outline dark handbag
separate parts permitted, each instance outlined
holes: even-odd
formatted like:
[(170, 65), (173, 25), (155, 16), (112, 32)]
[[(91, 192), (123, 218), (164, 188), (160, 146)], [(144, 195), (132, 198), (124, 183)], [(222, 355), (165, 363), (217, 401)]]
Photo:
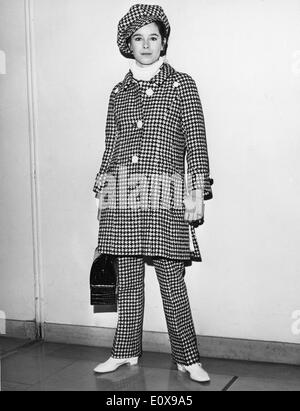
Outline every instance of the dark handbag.
[(95, 308), (94, 312), (100, 311), (109, 311), (104, 309), (111, 307), (111, 311), (116, 311), (118, 286), (117, 287), (118, 271), (118, 261), (117, 256), (106, 254), (99, 254), (95, 253), (95, 255), (90, 272), (90, 304)]

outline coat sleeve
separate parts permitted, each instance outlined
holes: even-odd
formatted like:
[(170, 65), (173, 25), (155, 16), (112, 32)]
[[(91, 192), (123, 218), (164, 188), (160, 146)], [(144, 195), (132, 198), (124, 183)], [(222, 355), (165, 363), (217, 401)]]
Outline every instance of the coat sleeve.
[(99, 171), (96, 176), (94, 184), (93, 191), (96, 195), (101, 192), (101, 190), (105, 187), (105, 183), (107, 178), (106, 174), (110, 159), (113, 150), (116, 133), (116, 127), (114, 115), (114, 104), (116, 93), (116, 87), (115, 86), (110, 95), (106, 120), (105, 135), (105, 147), (101, 162), (101, 165)]
[(210, 173), (205, 124), (201, 101), (196, 84), (193, 78), (188, 75), (187, 74), (183, 82), (181, 101), (182, 101), (182, 126), (185, 137), (185, 146), (187, 165), (187, 177), (188, 191), (197, 189), (201, 189), (205, 200), (212, 199), (212, 192), (211, 185), (213, 184), (213, 180), (209, 177)]

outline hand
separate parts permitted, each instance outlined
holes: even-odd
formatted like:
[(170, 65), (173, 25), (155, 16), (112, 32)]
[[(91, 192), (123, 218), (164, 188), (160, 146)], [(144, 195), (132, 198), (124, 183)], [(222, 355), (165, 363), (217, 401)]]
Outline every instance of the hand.
[(184, 217), (185, 221), (192, 222), (203, 219), (204, 217), (204, 201), (203, 197), (202, 190), (197, 190), (197, 189), (192, 191), (190, 195), (186, 196), (184, 200), (185, 208), (185, 213)]

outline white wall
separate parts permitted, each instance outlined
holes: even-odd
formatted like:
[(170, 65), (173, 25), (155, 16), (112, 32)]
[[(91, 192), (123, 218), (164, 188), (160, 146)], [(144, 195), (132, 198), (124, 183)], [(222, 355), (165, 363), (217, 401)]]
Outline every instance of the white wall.
[(35, 316), (34, 307), (33, 244), (32, 237), (32, 227), (29, 142), (28, 121), (27, 86), (24, 6), (23, 0), (0, 0), (0, 46), (2, 61), (0, 73), (0, 311), (4, 311), (7, 319), (33, 320)]
[[(267, 0), (223, 1), (187, 0), (183, 10), (181, 0), (159, 1), (168, 15), (172, 28), (168, 59), (176, 69), (190, 73), (198, 84), (205, 115), (212, 176), (215, 180), (213, 201), (207, 202), (205, 226), (198, 228), (203, 260), (189, 268), (186, 276), (197, 334), (289, 342), (300, 342), (299, 337), (291, 333), (292, 312), (300, 308), (300, 281), (299, 277), (300, 257), (298, 252), (300, 191), (298, 182), (300, 167), (298, 159), (300, 121), (299, 114), (300, 68), (300, 43), (300, 3), (296, 0)], [(115, 327), (117, 314), (93, 314), (89, 302), (88, 275), (98, 231), (93, 190), (94, 176), (98, 170), (104, 147), (104, 129), (109, 92), (115, 83), (122, 80), (128, 69), (128, 62), (120, 55), (116, 43), (117, 22), (134, 2), (116, 0), (112, 2), (93, 0), (35, 0), (35, 44), (38, 94), (39, 180), (41, 215), (42, 270), (45, 296), (45, 318), (47, 322)], [(146, 309), (144, 326), (146, 330), (167, 331), (154, 267), (146, 266)], [(18, 146), (15, 141), (8, 149), (14, 152)], [(21, 241), (21, 234), (16, 232), (16, 241)], [(1, 205), (1, 214), (9, 205)], [(16, 271), (11, 266), (10, 275)], [(29, 154), (25, 146), (24, 155)]]

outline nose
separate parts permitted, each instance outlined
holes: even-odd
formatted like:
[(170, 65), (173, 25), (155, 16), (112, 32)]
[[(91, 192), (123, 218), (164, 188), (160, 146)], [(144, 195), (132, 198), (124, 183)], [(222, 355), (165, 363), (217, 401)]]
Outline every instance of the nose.
[(144, 48), (149, 48), (148, 42), (146, 40), (144, 43)]

